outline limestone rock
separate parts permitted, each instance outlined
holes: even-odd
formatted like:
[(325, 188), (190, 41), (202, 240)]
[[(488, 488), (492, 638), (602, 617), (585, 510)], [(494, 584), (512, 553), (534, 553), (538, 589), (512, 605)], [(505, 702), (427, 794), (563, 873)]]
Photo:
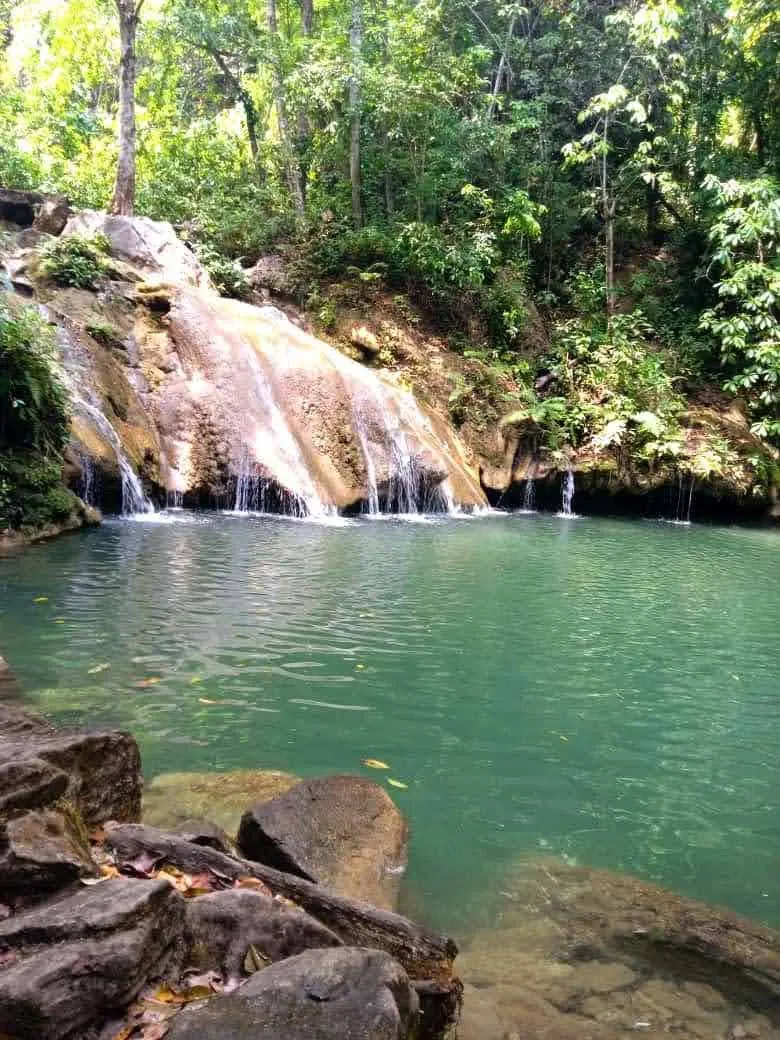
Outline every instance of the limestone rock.
[(184, 839), (195, 844), (205, 846), (229, 855), (233, 852), (229, 838), (221, 827), (207, 820), (185, 819), (172, 829)]
[(88, 237), (101, 233), (109, 241), (112, 255), (152, 275), (159, 275), (172, 284), (206, 287), (210, 285), (209, 277), (194, 254), (176, 235), (172, 226), (167, 223), (154, 221), (147, 217), (133, 217), (109, 215), (103, 212), (86, 210), (78, 213), (68, 221), (64, 235), (76, 234)]
[(345, 948), (334, 950), (313, 950), (283, 961), (259, 972), (233, 994), (213, 1000), (200, 1010), (180, 1013), (168, 1035), (168, 1040), (229, 1040), (240, 1037), (261, 1037), (265, 1040), (403, 1040), (414, 1035), (418, 1017), (417, 997), (400, 965), (384, 952), (359, 948)]
[(313, 948), (341, 946), (342, 942), (336, 935), (302, 910), (285, 906), (262, 894), (248, 889), (231, 889), (199, 897), (188, 902), (186, 922), (191, 959), (200, 967), (216, 969), (224, 978), (239, 978), (249, 946), (253, 946), (261, 958), (276, 962)]
[(33, 228), (38, 231), (58, 236), (65, 227), (70, 211), (68, 200), (64, 196), (37, 192), (0, 188), (0, 220), (4, 220), (24, 228)]
[(0, 925), (0, 951), (4, 951), (0, 969), (0, 1034), (8, 1034), (15, 1040), (58, 1040), (101, 1019), (109, 1011), (127, 1006), (150, 976), (165, 968), (182, 937), (184, 914), (183, 899), (167, 882), (114, 879), (96, 884), (54, 904), (14, 917)]
[(246, 271), (247, 280), (254, 289), (263, 290), (282, 296), (294, 294), (295, 288), (286, 267), (285, 258), (279, 254), (270, 254), (260, 258), (254, 266)]
[(81, 877), (96, 874), (96, 868), (84, 839), (79, 832), (77, 822), (64, 813), (46, 810), (27, 813), (0, 826), (0, 893), (24, 897), (34, 896), (67, 886)]
[(334, 776), (302, 782), (277, 798), (248, 810), (242, 818), (238, 838), (239, 847), (247, 857), (312, 881), (341, 895), (366, 901), (380, 907), (392, 909), (397, 899), (398, 878), (406, 865), (408, 830), (404, 818), (384, 789), (368, 779), (351, 776)]
[(381, 348), (381, 344), (377, 336), (369, 329), (364, 325), (357, 325), (352, 327), (349, 334), (351, 343), (361, 349), (364, 353), (370, 357), (374, 357), (380, 353)]

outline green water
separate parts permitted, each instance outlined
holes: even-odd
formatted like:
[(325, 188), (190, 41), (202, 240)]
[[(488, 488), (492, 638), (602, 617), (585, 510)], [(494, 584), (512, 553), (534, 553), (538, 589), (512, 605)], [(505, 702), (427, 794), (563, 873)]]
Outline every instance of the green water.
[(771, 531), (705, 528), (530, 516), (418, 523), (356, 521), (336, 528), (289, 521), (181, 515), (175, 524), (118, 522), (0, 561), (0, 645), (37, 705), (62, 722), (119, 724), (139, 736), (148, 777), (166, 771), (271, 767), (307, 775), (351, 770), (385, 780), (360, 764), (366, 756), (383, 760), (408, 788), (392, 791), (413, 827), (406, 905), (458, 935), (470, 929), (517, 855), (536, 851), (638, 874), (693, 896), (780, 924), (780, 689), (777, 652), (780, 629), (780, 541)]

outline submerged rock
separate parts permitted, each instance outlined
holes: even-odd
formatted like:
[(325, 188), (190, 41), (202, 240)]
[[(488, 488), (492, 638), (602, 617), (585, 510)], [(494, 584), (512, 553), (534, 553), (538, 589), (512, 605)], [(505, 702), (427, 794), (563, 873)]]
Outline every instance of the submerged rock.
[(261, 1037), (266, 1040), (405, 1040), (414, 1036), (418, 1017), (418, 1000), (406, 974), (399, 964), (386, 954), (376, 950), (347, 948), (309, 951), (260, 971), (233, 994), (210, 1001), (203, 1009), (179, 1014), (168, 1036), (169, 1040), (230, 1040), (241, 1037)]
[(199, 897), (189, 902), (187, 908), (187, 931), (191, 961), (202, 968), (216, 969), (226, 980), (240, 978), (249, 947), (253, 947), (253, 954), (261, 961), (276, 962), (314, 948), (342, 946), (342, 942), (336, 935), (302, 910), (282, 905), (265, 895), (248, 889), (232, 889)]
[(100, 1020), (113, 1009), (123, 1008), (132, 1000), (150, 976), (164, 969), (174, 954), (183, 932), (184, 908), (182, 897), (166, 882), (113, 879), (86, 888), (67, 898), (0, 923), (0, 1032), (18, 1040), (57, 1040)]
[(239, 847), (247, 857), (305, 878), (347, 897), (360, 899), (391, 910), (397, 902), (398, 880), (406, 865), (408, 829), (404, 818), (384, 789), (368, 779), (351, 776), (333, 776), (303, 782), (273, 800), (253, 807), (242, 816), (238, 837)]
[(247, 806), (269, 800), (286, 791), (299, 782), (298, 778), (288, 773), (268, 770), (239, 770), (227, 773), (170, 773), (157, 775), (145, 786), (143, 800), (143, 820), (151, 826), (175, 830), (183, 835), (191, 830), (190, 821), (194, 819), (208, 820), (219, 826), (230, 836), (235, 836), (242, 816)]
[(475, 934), (457, 962), (466, 984), (460, 1040), (501, 1040), (512, 1035), (574, 1040), (620, 1040), (635, 1033), (658, 1038), (672, 1033), (681, 1040), (751, 1036), (774, 1040), (780, 1037), (780, 935), (729, 912), (687, 900), (634, 878), (547, 861), (527, 861), (501, 882), (502, 902), (496, 909), (495, 926)]

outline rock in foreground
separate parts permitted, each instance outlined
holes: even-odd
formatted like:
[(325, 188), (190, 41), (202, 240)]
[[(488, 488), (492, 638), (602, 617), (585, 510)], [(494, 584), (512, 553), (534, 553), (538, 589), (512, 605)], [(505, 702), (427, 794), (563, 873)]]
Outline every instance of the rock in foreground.
[(151, 975), (163, 969), (171, 958), (183, 933), (184, 907), (182, 898), (167, 882), (115, 879), (86, 888), (60, 901), (14, 917), (0, 925), (0, 1034), (19, 1040), (57, 1040), (128, 1004)]
[(169, 1040), (237, 1040), (250, 1037), (265, 1040), (402, 1040), (414, 1036), (418, 1015), (417, 996), (401, 966), (385, 953), (375, 950), (348, 948), (335, 950), (313, 950), (271, 966), (256, 974), (234, 994), (213, 1000), (201, 1010), (180, 1014), (168, 1036)]
[(242, 852), (249, 858), (314, 882), (343, 896), (364, 900), (382, 908), (393, 909), (397, 901), (398, 879), (406, 866), (408, 831), (404, 818), (384, 789), (370, 780), (352, 776), (334, 776), (302, 782), (277, 798), (246, 811), (240, 823), (238, 841)]

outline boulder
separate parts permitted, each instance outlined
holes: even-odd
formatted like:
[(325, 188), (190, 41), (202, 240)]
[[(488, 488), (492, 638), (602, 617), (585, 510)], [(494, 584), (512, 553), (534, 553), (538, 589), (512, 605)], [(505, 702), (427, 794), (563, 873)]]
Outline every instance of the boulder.
[(80, 832), (78, 820), (70, 814), (45, 810), (27, 813), (0, 826), (0, 890), (3, 894), (22, 898), (39, 897), (43, 893), (62, 888), (83, 877), (96, 874), (97, 870), (84, 837)]
[[(4, 788), (4, 797), (23, 807), (38, 807), (50, 803), (53, 787), (61, 786), (61, 780), (55, 780), (55, 769), (68, 777), (65, 795), (80, 812), (87, 824), (97, 824), (109, 819), (121, 821), (140, 819), (142, 779), (139, 748), (132, 736), (116, 731), (59, 733), (43, 721), (27, 715), (8, 705), (0, 705), (0, 766), (6, 776), (15, 780), (15, 789)], [(32, 796), (37, 784), (41, 799), (36, 802)], [(43, 762), (51, 768), (44, 774)]]
[(294, 280), (290, 276), (285, 258), (280, 254), (270, 254), (259, 258), (255, 265), (245, 272), (249, 284), (256, 290), (264, 290), (273, 294), (283, 296), (291, 296), (295, 295), (296, 286)]
[(415, 1035), (418, 1017), (418, 999), (402, 967), (384, 952), (369, 949), (345, 948), (333, 950), (312, 950), (276, 964), (257, 973), (234, 994), (212, 1000), (203, 1009), (179, 1014), (168, 1036), (168, 1040), (230, 1040), (241, 1037), (261, 1037), (265, 1040), (401, 1040)]
[(59, 235), (65, 227), (70, 211), (69, 201), (64, 196), (37, 192), (0, 188), (0, 219), (24, 228), (33, 228), (37, 231), (54, 235)]
[(32, 758), (25, 760), (0, 763), (0, 819), (22, 811), (50, 805), (65, 794), (69, 784), (68, 775), (56, 766), (40, 758)]
[(230, 840), (222, 828), (208, 820), (186, 819), (173, 828), (176, 833), (180, 834), (182, 838), (195, 844), (206, 846), (229, 855), (233, 851)]
[(406, 865), (408, 829), (404, 818), (384, 789), (366, 778), (350, 776), (334, 776), (302, 782), (277, 798), (248, 810), (242, 818), (238, 836), (239, 848), (249, 858), (304, 878), (346, 897), (364, 900), (382, 908), (393, 909), (397, 901), (398, 879)]
[(349, 335), (350, 342), (364, 352), (368, 357), (373, 358), (377, 356), (381, 350), (381, 344), (378, 336), (364, 325), (356, 325), (351, 328)]
[(168, 223), (155, 221), (147, 217), (132, 217), (111, 215), (103, 212), (86, 210), (78, 213), (68, 221), (64, 231), (65, 235), (77, 234), (86, 237), (101, 234), (108, 240), (112, 256), (127, 262), (145, 274), (159, 277), (172, 285), (187, 285), (207, 288), (211, 285), (209, 277), (192, 250), (178, 238), (172, 226)]
[(126, 1007), (150, 977), (163, 971), (173, 957), (183, 934), (184, 906), (182, 898), (167, 882), (114, 879), (98, 883), (58, 902), (0, 923), (0, 1034), (8, 1034), (15, 1040), (57, 1040), (102, 1019), (111, 1010)]
[(247, 952), (251, 945), (260, 959), (275, 962), (301, 953), (312, 948), (341, 946), (342, 942), (336, 935), (302, 910), (282, 904), (256, 891), (238, 888), (205, 895), (188, 902), (186, 920), (190, 959), (201, 968), (215, 969), (226, 979), (240, 978)]

